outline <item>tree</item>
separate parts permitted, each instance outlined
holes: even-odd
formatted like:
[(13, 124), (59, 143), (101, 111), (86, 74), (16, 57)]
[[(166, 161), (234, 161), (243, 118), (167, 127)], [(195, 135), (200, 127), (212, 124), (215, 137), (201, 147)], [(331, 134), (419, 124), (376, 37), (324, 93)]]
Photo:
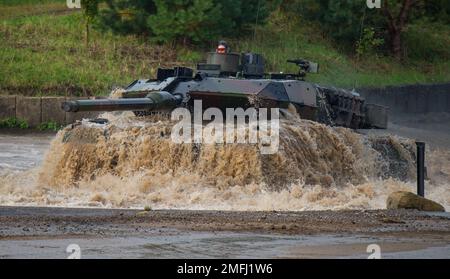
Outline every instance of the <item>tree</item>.
[(429, 0), (425, 1), (419, 4), (420, 9), (414, 9), (411, 16), (411, 20), (414, 20), (426, 17), (433, 22), (440, 22), (444, 24), (450, 24), (450, 1), (446, 0)]
[(117, 33), (128, 34), (132, 33), (147, 36), (151, 36), (153, 40), (160, 42), (191, 43), (201, 43), (212, 40), (216, 40), (222, 37), (235, 37), (246, 33), (255, 24), (263, 24), (269, 15), (271, 10), (278, 5), (281, 0), (164, 0), (105, 0), (107, 9), (102, 9), (99, 21), (100, 27), (110, 29)]
[(366, 5), (366, 1), (358, 0), (341, 0), (337, 1), (329, 0), (284, 0), (282, 6), (285, 11), (302, 15), (304, 18), (316, 21), (326, 33), (341, 45), (350, 46), (357, 46), (357, 50), (361, 51), (361, 43), (364, 38), (366, 30), (371, 30), (371, 41), (376, 43), (376, 48), (381, 47), (380, 43), (382, 38), (386, 43), (387, 50), (395, 57), (400, 60), (403, 55), (403, 42), (402, 37), (407, 30), (408, 24), (416, 20), (427, 17), (433, 21), (442, 21), (445, 23), (449, 22), (450, 1), (446, 0), (382, 0), (382, 8), (369, 10)]
[(402, 34), (404, 33), (406, 25), (408, 24), (410, 16), (412, 10), (417, 7), (421, 0), (404, 0), (399, 3), (398, 1), (394, 0), (385, 0), (383, 2), (382, 9), (387, 25), (389, 37), (389, 45), (391, 53), (399, 60), (402, 59), (402, 51), (403, 47), (402, 42)]
[(103, 29), (109, 29), (120, 34), (128, 34), (151, 35), (151, 31), (147, 25), (147, 21), (148, 17), (156, 12), (156, 8), (154, 2), (151, 0), (106, 0), (106, 8), (101, 11), (99, 19), (99, 26)]
[(90, 45), (89, 44), (90, 34), (90, 26), (93, 22), (95, 18), (98, 14), (98, 6), (99, 0), (81, 0), (81, 7), (82, 9), (85, 22), (86, 34), (86, 46)]
[(148, 18), (148, 24), (154, 35), (154, 40), (161, 42), (180, 41), (186, 44), (191, 41), (194, 42), (199, 42), (207, 40), (218, 34), (217, 33), (221, 18), (222, 5), (215, 5), (214, 0), (155, 0), (156, 10), (156, 14), (152, 15)]
[(364, 30), (367, 28), (374, 30), (373, 38), (377, 39), (383, 36), (383, 24), (382, 19), (376, 11), (368, 10), (366, 1), (356, 0), (341, 0), (337, 1), (327, 0), (284, 0), (280, 8), (286, 13), (302, 17), (307, 20), (314, 21), (316, 26), (323, 30), (325, 33), (340, 45), (342, 49), (350, 49), (354, 50), (357, 43), (364, 35)]

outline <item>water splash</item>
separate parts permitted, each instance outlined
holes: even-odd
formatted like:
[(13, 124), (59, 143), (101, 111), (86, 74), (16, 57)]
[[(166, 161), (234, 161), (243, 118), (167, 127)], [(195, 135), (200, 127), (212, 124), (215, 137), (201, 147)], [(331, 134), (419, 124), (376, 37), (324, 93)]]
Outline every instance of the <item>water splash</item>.
[[(0, 175), (0, 204), (7, 205), (97, 206), (104, 207), (142, 207), (146, 205), (156, 208), (233, 210), (315, 210), (338, 209), (371, 209), (384, 208), (387, 194), (399, 190), (414, 191), (414, 141), (394, 137), (374, 137), (364, 136), (344, 128), (333, 128), (314, 122), (292, 118), (281, 121), (279, 153), (272, 155), (261, 155), (258, 144), (223, 144), (219, 145), (175, 144), (170, 139), (170, 133), (173, 123), (161, 117), (155, 116), (150, 119), (138, 119), (128, 113), (116, 114), (108, 113), (101, 116), (110, 120), (107, 126), (85, 122), (81, 125), (60, 131), (54, 139), (41, 167), (17, 174)], [(429, 172), (430, 180), (427, 195), (448, 207), (450, 203), (450, 155), (443, 156), (439, 152), (439, 163), (430, 158)]]

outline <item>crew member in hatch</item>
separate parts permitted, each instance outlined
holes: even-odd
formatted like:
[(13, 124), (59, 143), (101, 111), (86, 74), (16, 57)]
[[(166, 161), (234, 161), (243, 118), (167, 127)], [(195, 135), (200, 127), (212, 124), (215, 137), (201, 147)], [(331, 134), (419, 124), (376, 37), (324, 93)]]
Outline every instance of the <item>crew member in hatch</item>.
[(216, 50), (216, 53), (223, 54), (229, 53), (229, 48), (226, 42), (222, 40), (223, 41), (220, 41)]

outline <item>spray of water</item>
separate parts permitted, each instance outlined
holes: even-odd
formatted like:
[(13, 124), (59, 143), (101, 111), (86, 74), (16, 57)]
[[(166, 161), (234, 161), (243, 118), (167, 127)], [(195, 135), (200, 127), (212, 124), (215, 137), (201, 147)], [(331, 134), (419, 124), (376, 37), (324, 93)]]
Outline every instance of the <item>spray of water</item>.
[[(68, 127), (58, 133), (53, 141), (41, 167), (18, 173), (12, 173), (0, 176), (0, 205), (94, 206), (101, 207), (141, 208), (147, 205), (157, 208), (232, 210), (289, 210), (372, 209), (384, 208), (386, 199), (391, 192), (401, 190), (414, 191), (414, 141), (393, 137), (367, 137), (345, 128), (332, 128), (321, 124), (292, 117), (280, 121), (280, 151), (271, 155), (261, 155), (258, 144), (176, 144), (171, 141), (170, 134), (173, 123), (163, 117), (156, 116), (138, 119), (129, 113), (113, 114), (109, 113), (101, 116), (110, 120), (105, 126), (86, 122), (73, 128)], [(439, 156), (433, 153), (429, 155), (427, 196), (450, 208), (450, 153), (439, 152)]]

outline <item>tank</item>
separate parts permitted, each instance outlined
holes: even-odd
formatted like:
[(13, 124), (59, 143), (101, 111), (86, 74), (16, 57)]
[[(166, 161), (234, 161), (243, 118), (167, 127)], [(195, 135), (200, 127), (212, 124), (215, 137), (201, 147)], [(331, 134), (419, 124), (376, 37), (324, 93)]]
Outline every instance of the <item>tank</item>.
[(69, 101), (62, 103), (62, 109), (67, 112), (90, 111), (132, 111), (138, 116), (143, 116), (158, 112), (169, 112), (178, 107), (192, 108), (195, 100), (202, 100), (203, 109), (214, 107), (221, 109), (225, 112), (225, 108), (275, 108), (286, 109), (290, 106), (295, 107), (300, 117), (333, 126), (341, 126), (355, 129), (364, 128), (387, 128), (387, 108), (374, 104), (368, 104), (357, 92), (322, 86), (305, 80), (307, 73), (317, 73), (319, 69), (318, 64), (302, 59), (287, 60), (287, 63), (293, 63), (299, 67), (299, 71), (295, 73), (265, 73), (265, 62), (262, 55), (254, 53), (236, 53), (230, 52), (227, 46), (219, 45), (216, 51), (208, 53), (206, 63), (197, 64), (196, 70), (185, 67), (176, 67), (172, 69), (158, 68), (156, 78), (136, 80), (126, 87), (119, 98)]

